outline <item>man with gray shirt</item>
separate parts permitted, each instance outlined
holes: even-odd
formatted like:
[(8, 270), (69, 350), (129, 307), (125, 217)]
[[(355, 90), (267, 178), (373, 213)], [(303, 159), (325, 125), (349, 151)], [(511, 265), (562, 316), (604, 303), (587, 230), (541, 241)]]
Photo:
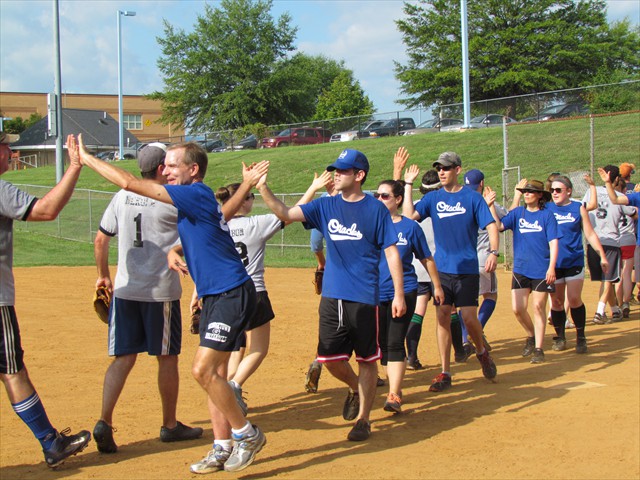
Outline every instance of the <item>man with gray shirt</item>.
[[(607, 271), (603, 273), (600, 263), (600, 256), (589, 244), (587, 248), (587, 261), (592, 281), (602, 282), (602, 291), (594, 318), (592, 323), (599, 324), (611, 323), (622, 319), (622, 313), (618, 305), (613, 284), (620, 281), (620, 262), (621, 258), (619, 225), (622, 215), (633, 214), (629, 207), (624, 207), (611, 203), (606, 187), (598, 186), (596, 190), (597, 198), (597, 208), (589, 213), (589, 218), (606, 254), (609, 266)], [(620, 175), (618, 166), (606, 165), (603, 170), (608, 173), (611, 182), (615, 186)], [(608, 319), (605, 310), (607, 302), (611, 306), (612, 317)], [(587, 204), (592, 196), (589, 190), (582, 200), (583, 204)], [(617, 196), (624, 195), (617, 191)]]
[[(158, 359), (158, 387), (161, 395), (163, 420), (159, 439), (164, 442), (198, 439), (203, 433), (202, 427), (190, 428), (175, 419), (179, 385), (178, 358), (181, 348), (182, 329), (180, 308), (181, 286), (178, 273), (167, 267), (167, 252), (179, 243), (176, 207), (121, 189), (114, 197), (103, 215), (94, 245), (98, 276), (96, 287), (104, 286), (114, 293), (109, 315), (108, 354), (114, 358), (105, 375), (101, 416), (93, 431), (98, 450), (103, 453), (116, 453), (117, 446), (113, 438), (113, 414), (116, 404), (139, 353), (146, 352)], [(151, 143), (141, 149), (138, 158), (141, 176), (162, 185), (167, 182), (163, 174), (166, 146), (161, 143)], [(108, 265), (110, 238), (118, 234), (118, 266), (114, 287)]]
[[(69, 430), (57, 431), (50, 422), (44, 407), (29, 377), (24, 361), (19, 327), (15, 311), (15, 289), (13, 271), (13, 221), (53, 221), (70, 199), (81, 171), (78, 149), (69, 148), (70, 165), (60, 182), (47, 193), (43, 198), (39, 199), (19, 189), (7, 182), (0, 179), (0, 379), (4, 385), (13, 409), (20, 418), (30, 429), (41, 444), (47, 465), (52, 468), (60, 465), (69, 457), (83, 450), (91, 439), (89, 431), (83, 430), (76, 434), (67, 436)], [(7, 171), (11, 154), (9, 144), (17, 141), (19, 136), (0, 132), (0, 176)]]

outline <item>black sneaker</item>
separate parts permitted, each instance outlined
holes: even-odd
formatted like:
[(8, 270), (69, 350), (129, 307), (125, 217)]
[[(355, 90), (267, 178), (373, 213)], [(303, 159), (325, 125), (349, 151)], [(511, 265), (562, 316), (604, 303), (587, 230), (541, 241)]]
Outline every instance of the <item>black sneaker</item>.
[(492, 347), (488, 341), (485, 335), (483, 335), (483, 341), (484, 347), (487, 351), (491, 352), (492, 351)]
[(353, 420), (358, 417), (360, 404), (359, 403), (359, 394), (351, 389), (350, 388), (343, 408), (343, 418), (349, 421)]
[(553, 341), (552, 350), (555, 351), (562, 351), (566, 350), (566, 339), (563, 337), (553, 337)]
[(535, 347), (530, 363), (535, 364), (543, 363), (545, 360), (545, 356), (543, 350), (544, 349), (536, 348)]
[(429, 389), (430, 392), (441, 392), (450, 388), (452, 384), (451, 376), (449, 374), (441, 373), (436, 377), (434, 378), (431, 385)]
[(377, 378), (376, 385), (378, 387), (385, 386), (386, 384), (385, 380), (378, 376)]
[(117, 446), (113, 437), (114, 428), (102, 420), (99, 420), (96, 424), (93, 431), (93, 437), (96, 442), (98, 451), (102, 453), (113, 453), (117, 452)]
[(354, 426), (347, 436), (348, 440), (353, 441), (363, 441), (368, 439), (371, 432), (371, 428), (370, 423), (364, 420), (359, 419)]
[(481, 365), (482, 370), (484, 377), (490, 380), (495, 378), (497, 374), (497, 368), (492, 358), (487, 350), (485, 349), (484, 353), (480, 355), (481, 354), (476, 355)]
[(420, 370), (424, 368), (420, 361), (416, 358), (415, 359), (407, 360), (407, 364), (406, 368), (409, 370)]
[(199, 427), (190, 427), (185, 425), (178, 421), (176, 427), (170, 429), (162, 426), (160, 432), (160, 440), (163, 442), (172, 442), (190, 440), (196, 439), (201, 437), (203, 433), (203, 429)]
[(310, 366), (306, 375), (305, 387), (306, 393), (317, 393), (317, 391), (322, 370), (322, 364), (315, 359)]
[(527, 337), (524, 348), (523, 347), (522, 356), (525, 357), (529, 356), (534, 352), (535, 346), (535, 337)]
[(455, 362), (458, 363), (465, 363), (469, 357), (475, 353), (476, 352), (475, 348), (471, 343), (467, 342), (466, 341), (463, 345), (463, 351), (460, 353), (456, 353), (455, 356)]
[(587, 341), (585, 337), (578, 337), (575, 349), (575, 352), (579, 354), (583, 354), (587, 353)]
[(45, 439), (47, 442), (53, 435), (55, 438), (49, 449), (43, 451), (45, 458), (48, 467), (54, 468), (62, 464), (67, 458), (80, 452), (87, 446), (91, 438), (90, 432), (83, 430), (74, 435), (67, 436), (71, 429), (68, 428), (60, 432), (55, 432), (48, 435)]

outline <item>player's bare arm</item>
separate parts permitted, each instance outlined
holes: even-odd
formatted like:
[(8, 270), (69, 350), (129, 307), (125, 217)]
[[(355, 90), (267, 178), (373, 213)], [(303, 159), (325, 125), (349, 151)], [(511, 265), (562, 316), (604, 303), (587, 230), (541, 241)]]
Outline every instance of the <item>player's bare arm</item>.
[(420, 220), (420, 216), (415, 210), (412, 198), (413, 183), (420, 173), (420, 170), (418, 166), (414, 164), (407, 168), (404, 175), (405, 187), (405, 201), (403, 201), (402, 212), (403, 216), (418, 221)]
[(402, 177), (402, 173), (410, 156), (408, 152), (405, 147), (399, 147), (399, 148), (394, 155), (393, 162), (393, 180), (400, 180)]
[(428, 272), (431, 279), (433, 293), (432, 295), (438, 305), (444, 303), (444, 295), (439, 276), (439, 273), (433, 257), (429, 257), (420, 261)]
[[(485, 227), (489, 235), (490, 251), (499, 251), (499, 234), (498, 227), (497, 223), (492, 222)], [(495, 271), (497, 267), (497, 256), (491, 253), (488, 257), (485, 263), (485, 271), (490, 273)], [(495, 213), (494, 218), (497, 216), (497, 212), (495, 208), (495, 204), (493, 204), (492, 207)]]
[(606, 189), (609, 196), (610, 201), (614, 204), (623, 205), (628, 205), (628, 199), (626, 195), (622, 195), (618, 196), (610, 179), (609, 173), (602, 168), (598, 168), (598, 172), (602, 180), (605, 184)]
[(549, 266), (546, 275), (546, 284), (551, 285), (556, 282), (556, 277), (555, 268), (557, 260), (558, 252), (558, 239), (554, 239), (549, 242), (550, 252), (550, 257)]
[(156, 200), (165, 203), (174, 204), (165, 187), (151, 180), (147, 180), (139, 178), (128, 172), (107, 162), (102, 161), (93, 156), (87, 151), (82, 138), (82, 134), (78, 134), (78, 139), (80, 158), (80, 162), (84, 165), (90, 168), (110, 182), (125, 190), (133, 192)]
[(384, 251), (392, 278), (394, 287), (394, 297), (392, 303), (392, 316), (395, 318), (401, 318), (406, 312), (406, 306), (404, 293), (403, 270), (400, 255), (395, 244), (386, 248)]
[(286, 223), (291, 223), (297, 221), (301, 222), (305, 220), (304, 214), (302, 213), (302, 209), (298, 206), (288, 207), (281, 201), (277, 199), (267, 184), (266, 175), (260, 181), (257, 186), (257, 188), (266, 204), (280, 220)]
[(590, 175), (586, 174), (583, 177), (585, 181), (589, 186), (590, 194), (589, 201), (585, 207), (587, 211), (594, 211), (597, 207), (597, 192), (595, 184), (593, 180)]
[(242, 164), (243, 168), (243, 180), (235, 193), (221, 208), (222, 213), (226, 222), (233, 218), (244, 202), (247, 195), (258, 183), (261, 178), (267, 174), (269, 166), (269, 161), (260, 161), (262, 162), (252, 164), (248, 166), (243, 162)]
[(71, 197), (81, 171), (81, 164), (78, 150), (74, 135), (69, 135), (67, 138), (68, 153), (70, 161), (69, 167), (58, 184), (51, 189), (43, 198), (37, 200), (27, 217), (27, 221), (49, 221), (55, 219)]
[(94, 242), (94, 255), (96, 263), (98, 276), (96, 283), (96, 288), (103, 286), (107, 288), (111, 293), (113, 290), (113, 286), (110, 274), (109, 263), (109, 249), (110, 237), (99, 230), (96, 235)]

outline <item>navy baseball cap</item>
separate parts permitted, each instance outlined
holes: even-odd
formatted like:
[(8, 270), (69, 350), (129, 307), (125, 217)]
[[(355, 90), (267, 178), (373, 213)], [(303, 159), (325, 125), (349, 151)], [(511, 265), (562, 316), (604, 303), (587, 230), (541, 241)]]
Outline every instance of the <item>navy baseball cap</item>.
[(369, 163), (367, 157), (362, 152), (351, 149), (346, 149), (338, 156), (337, 160), (326, 168), (327, 171), (333, 171), (337, 169), (343, 170), (354, 169), (362, 170), (368, 173), (369, 167)]
[(476, 192), (480, 184), (484, 179), (484, 174), (480, 170), (476, 169), (472, 169), (465, 173), (464, 178), (464, 182), (465, 186), (470, 188)]

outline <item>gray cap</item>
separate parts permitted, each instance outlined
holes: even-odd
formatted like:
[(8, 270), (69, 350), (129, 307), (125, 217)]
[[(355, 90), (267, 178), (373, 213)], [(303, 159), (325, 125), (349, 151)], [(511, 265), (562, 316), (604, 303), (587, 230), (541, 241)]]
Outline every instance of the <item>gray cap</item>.
[(432, 167), (436, 167), (436, 165), (449, 166), (462, 166), (462, 163), (460, 157), (457, 153), (453, 152), (444, 152), (439, 156), (437, 161), (433, 163)]
[(165, 144), (157, 142), (154, 143), (150, 143), (142, 147), (138, 153), (138, 164), (141, 172), (144, 173), (150, 172), (156, 170), (158, 166), (163, 165), (167, 148)]

